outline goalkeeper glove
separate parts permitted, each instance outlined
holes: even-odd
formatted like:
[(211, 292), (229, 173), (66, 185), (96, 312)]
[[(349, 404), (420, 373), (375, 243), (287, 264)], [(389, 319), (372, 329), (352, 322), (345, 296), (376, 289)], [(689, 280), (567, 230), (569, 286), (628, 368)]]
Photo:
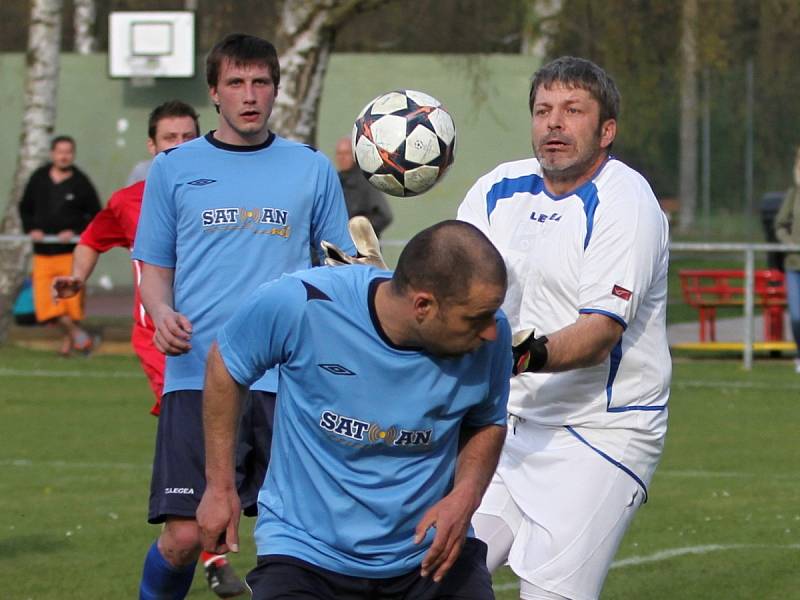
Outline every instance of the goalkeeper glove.
[(546, 365), (548, 358), (548, 353), (546, 345), (548, 339), (545, 335), (535, 339), (533, 329), (525, 329), (513, 335), (512, 342), (512, 349), (514, 362), (512, 371), (514, 376), (524, 372), (535, 372), (539, 371)]
[(381, 253), (378, 239), (371, 224), (368, 219), (362, 216), (355, 216), (349, 220), (348, 229), (357, 251), (356, 256), (349, 256), (336, 245), (324, 240), (321, 243), (325, 264), (329, 266), (340, 266), (350, 264), (365, 264), (388, 270)]

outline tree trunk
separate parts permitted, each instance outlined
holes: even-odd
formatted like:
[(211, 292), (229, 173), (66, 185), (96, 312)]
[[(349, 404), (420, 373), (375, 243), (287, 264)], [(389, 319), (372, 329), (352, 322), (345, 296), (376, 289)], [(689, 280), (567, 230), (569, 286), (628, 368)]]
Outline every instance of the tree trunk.
[(97, 42), (95, 34), (96, 4), (95, 0), (74, 0), (74, 48), (76, 53), (83, 55), (91, 54), (96, 50)]
[(548, 42), (556, 31), (558, 24), (558, 18), (562, 9), (563, 0), (528, 0), (524, 7), (525, 15), (521, 37), (520, 54), (533, 57), (538, 65), (543, 62), (546, 55)]
[(355, 13), (370, 10), (385, 3), (389, 0), (286, 0), (283, 5), (276, 33), (281, 65), (281, 79), (279, 91), (270, 121), (271, 128), (281, 135), (305, 143), (315, 145), (319, 106), (325, 76), (338, 27)]
[(681, 52), (680, 103), (680, 153), (679, 176), (680, 216), (679, 231), (685, 233), (693, 227), (696, 214), (698, 182), (698, 126), (699, 106), (697, 76), (697, 17), (698, 9), (697, 0), (683, 0), (681, 24), (682, 28), (680, 52)]
[[(61, 31), (62, 0), (32, 0), (32, 4), (27, 55), (27, 71), (23, 125), (13, 186), (0, 229), (2, 234), (21, 234), (21, 227), (18, 206), (25, 185), (32, 172), (46, 159), (55, 123), (58, 84)], [(11, 306), (24, 276), (30, 247), (27, 242), (0, 242), (0, 345), (6, 341), (11, 321)]]

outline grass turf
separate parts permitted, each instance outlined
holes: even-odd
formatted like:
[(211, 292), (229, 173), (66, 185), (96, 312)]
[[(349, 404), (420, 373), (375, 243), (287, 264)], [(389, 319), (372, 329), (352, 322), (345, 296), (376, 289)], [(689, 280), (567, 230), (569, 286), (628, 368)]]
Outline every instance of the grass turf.
[[(0, 574), (4, 600), (135, 597), (144, 553), (159, 529), (144, 524), (155, 421), (147, 412), (151, 395), (134, 357), (118, 356), (60, 359), (49, 353), (6, 347), (0, 349), (0, 473)], [(603, 592), (603, 599), (744, 599), (800, 598), (795, 566), (800, 560), (800, 449), (794, 436), (800, 415), (800, 381), (787, 362), (759, 361), (751, 373), (741, 371), (738, 360), (676, 361), (669, 431), (665, 455), (650, 490), (651, 500), (641, 509), (621, 547)], [(252, 520), (242, 520), (242, 552), (232, 560), (241, 574), (253, 564)], [(494, 576), (498, 600), (517, 598), (515, 578), (506, 568)], [(189, 598), (212, 598), (198, 574)]]

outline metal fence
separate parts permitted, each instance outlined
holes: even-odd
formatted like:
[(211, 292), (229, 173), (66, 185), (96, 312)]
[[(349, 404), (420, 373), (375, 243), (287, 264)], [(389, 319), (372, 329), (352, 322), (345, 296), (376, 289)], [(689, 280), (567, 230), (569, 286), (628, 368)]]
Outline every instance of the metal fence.
[[(669, 246), (671, 253), (737, 253), (742, 255), (744, 270), (745, 292), (744, 296), (742, 337), (743, 341), (743, 368), (751, 371), (753, 363), (754, 337), (755, 299), (754, 289), (755, 253), (780, 252), (800, 252), (800, 245), (793, 245), (770, 243), (711, 243), (671, 242)], [(30, 242), (30, 237), (23, 235), (0, 234), (0, 242)], [(405, 246), (408, 240), (396, 239), (386, 239), (381, 241), (381, 245), (385, 248), (401, 248)], [(65, 243), (55, 235), (46, 235), (42, 241), (46, 243)], [(77, 243), (79, 238), (75, 237), (70, 242)]]

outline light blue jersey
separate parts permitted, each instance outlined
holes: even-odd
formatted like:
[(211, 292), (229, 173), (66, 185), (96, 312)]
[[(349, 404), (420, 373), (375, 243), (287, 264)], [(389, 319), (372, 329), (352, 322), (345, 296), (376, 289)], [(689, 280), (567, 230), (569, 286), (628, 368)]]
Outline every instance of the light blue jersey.
[[(347, 229), (347, 213), (338, 177), (327, 158), (309, 147), (272, 135), (260, 146), (232, 146), (215, 140), (211, 133), (157, 155), (149, 172), (132, 258), (174, 270), (174, 308), (192, 322), (191, 352), (167, 359), (164, 392), (202, 388), (206, 355), (217, 331), (247, 295), (261, 284), (290, 272), (311, 267), (310, 250), (324, 239), (341, 246), (347, 253), (356, 254)], [(253, 390), (276, 391), (276, 378), (274, 371), (253, 384)]]
[(258, 554), (289, 555), (338, 573), (360, 577), (389, 578), (418, 568), (432, 541), (433, 529), (419, 546), (413, 544), (414, 530), (426, 511), (448, 493), (453, 484), (460, 426), (504, 425), (512, 359), (510, 329), (503, 313), (497, 312), (498, 338), (459, 358), (436, 357), (417, 348), (394, 346), (381, 328), (374, 307), (375, 290), (391, 273), (360, 265), (303, 271), (262, 286), (219, 332), (218, 341), (226, 367), (240, 384), (249, 385), (266, 367), (281, 365), (270, 469), (259, 496), (259, 513), (255, 532)]

